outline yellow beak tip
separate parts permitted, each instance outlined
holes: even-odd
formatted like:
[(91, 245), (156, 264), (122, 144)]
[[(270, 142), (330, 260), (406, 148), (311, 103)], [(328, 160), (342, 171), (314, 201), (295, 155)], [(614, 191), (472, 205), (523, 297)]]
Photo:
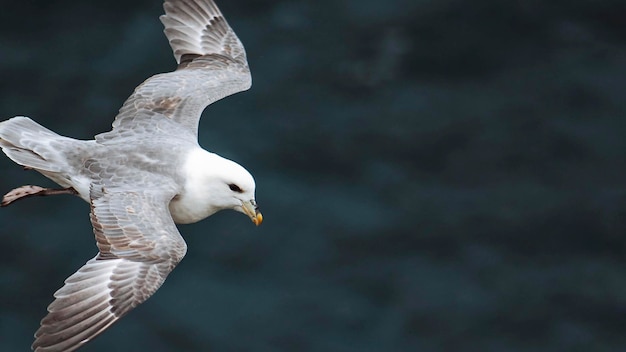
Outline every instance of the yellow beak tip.
[(263, 221), (263, 217), (261, 213), (257, 213), (255, 217), (252, 218), (253, 223), (257, 226), (261, 225), (261, 224)]

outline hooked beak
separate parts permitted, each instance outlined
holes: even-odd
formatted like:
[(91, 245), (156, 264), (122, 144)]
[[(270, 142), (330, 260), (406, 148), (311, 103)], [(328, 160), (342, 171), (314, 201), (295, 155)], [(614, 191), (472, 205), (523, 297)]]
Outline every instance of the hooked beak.
[(244, 201), (242, 204), (242, 209), (245, 214), (247, 214), (255, 225), (258, 226), (262, 223), (263, 219), (263, 217), (259, 210), (259, 208), (256, 203), (254, 199), (248, 201)]

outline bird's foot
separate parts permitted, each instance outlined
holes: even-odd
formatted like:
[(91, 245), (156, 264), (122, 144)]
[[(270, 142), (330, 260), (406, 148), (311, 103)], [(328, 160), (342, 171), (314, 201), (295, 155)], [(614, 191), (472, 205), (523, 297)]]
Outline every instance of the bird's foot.
[(47, 188), (43, 188), (38, 186), (30, 185), (25, 185), (12, 190), (4, 195), (0, 204), (1, 207), (5, 207), (17, 200), (29, 197), (36, 196), (44, 196), (62, 194), (71, 194), (75, 195), (79, 193), (75, 189), (71, 187), (58, 189)]

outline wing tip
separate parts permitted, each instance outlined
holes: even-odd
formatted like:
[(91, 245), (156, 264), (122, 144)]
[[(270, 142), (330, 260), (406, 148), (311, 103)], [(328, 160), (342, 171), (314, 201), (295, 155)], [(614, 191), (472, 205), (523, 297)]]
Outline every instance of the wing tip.
[(168, 0), (162, 5), (166, 13), (158, 17), (164, 26), (164, 33), (167, 37), (174, 56), (179, 66), (183, 61), (183, 55), (196, 55), (201, 56), (215, 54), (229, 57), (243, 65), (247, 65), (245, 50), (241, 42), (226, 20), (214, 1), (210, 0), (201, 1), (197, 0)]

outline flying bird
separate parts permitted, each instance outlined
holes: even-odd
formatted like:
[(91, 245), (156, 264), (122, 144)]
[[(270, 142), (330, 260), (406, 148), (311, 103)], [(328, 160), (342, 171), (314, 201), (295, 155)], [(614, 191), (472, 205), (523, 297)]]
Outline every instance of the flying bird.
[(31, 349), (35, 351), (74, 351), (94, 338), (154, 293), (186, 253), (187, 247), (175, 224), (197, 222), (223, 209), (233, 209), (248, 215), (257, 226), (264, 220), (255, 201), (255, 181), (249, 172), (238, 164), (201, 148), (197, 142), (199, 118), (206, 106), (227, 96), (251, 88), (251, 77), (243, 45), (212, 0), (166, 0), (163, 5), (165, 12), (160, 19), (178, 65), (176, 71), (152, 76), (137, 87), (121, 108), (112, 125), (112, 130), (95, 136), (94, 140), (78, 140), (56, 134), (27, 117), (19, 116), (0, 122), (0, 148), (11, 160), (27, 169), (36, 170), (62, 187), (54, 189), (28, 185), (14, 189), (4, 196), (1, 206), (6, 206), (17, 200), (38, 195), (75, 194), (90, 204), (90, 217), (99, 253), (65, 281), (65, 285), (54, 294), (55, 299), (48, 307), (48, 314), (42, 320)]

